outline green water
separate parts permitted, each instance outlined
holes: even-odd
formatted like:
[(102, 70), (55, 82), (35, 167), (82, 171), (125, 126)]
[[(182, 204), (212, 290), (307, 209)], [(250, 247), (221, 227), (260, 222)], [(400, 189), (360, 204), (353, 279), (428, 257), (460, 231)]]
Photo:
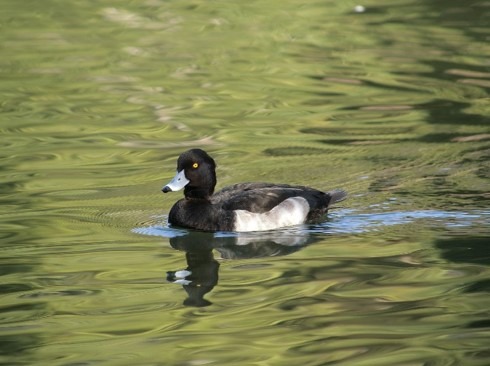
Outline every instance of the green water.
[[(489, 346), (490, 123), (490, 1), (368, 1), (365, 12), (355, 13), (353, 1), (94, 1), (3, 1), (0, 5), (0, 199), (2, 210), (0, 216), (0, 365), (489, 365)], [(345, 189), (351, 195), (324, 223), (244, 236), (189, 233), (167, 227), (166, 215), (181, 193), (163, 195), (159, 190), (174, 174), (177, 155), (192, 146), (206, 149), (218, 162), (218, 188), (237, 182), (256, 180)], [(198, 279), (184, 287), (167, 281), (167, 272), (192, 268)]]

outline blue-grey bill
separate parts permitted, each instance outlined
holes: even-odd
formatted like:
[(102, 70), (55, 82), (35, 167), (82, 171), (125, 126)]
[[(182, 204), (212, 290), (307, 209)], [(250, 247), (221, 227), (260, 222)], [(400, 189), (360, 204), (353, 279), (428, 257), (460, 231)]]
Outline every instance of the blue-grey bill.
[(181, 169), (181, 171), (177, 173), (173, 179), (166, 185), (162, 188), (162, 192), (166, 193), (172, 191), (176, 191), (180, 190), (186, 186), (189, 182), (185, 175), (185, 171)]

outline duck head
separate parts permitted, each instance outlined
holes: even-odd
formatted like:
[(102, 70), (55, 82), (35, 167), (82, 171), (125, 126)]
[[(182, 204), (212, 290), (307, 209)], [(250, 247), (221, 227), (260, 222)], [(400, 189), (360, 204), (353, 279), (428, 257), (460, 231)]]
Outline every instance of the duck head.
[(216, 183), (216, 175), (215, 171), (216, 167), (215, 161), (204, 151), (200, 149), (191, 149), (181, 154), (178, 159), (177, 164), (177, 172), (174, 178), (166, 185), (162, 189), (163, 193), (180, 190), (184, 187), (184, 194), (186, 198), (192, 198), (207, 199), (213, 194)]

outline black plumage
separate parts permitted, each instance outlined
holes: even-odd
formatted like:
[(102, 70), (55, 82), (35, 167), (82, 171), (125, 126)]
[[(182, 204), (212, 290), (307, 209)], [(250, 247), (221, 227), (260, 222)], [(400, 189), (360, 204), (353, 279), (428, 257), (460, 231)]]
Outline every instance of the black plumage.
[[(206, 152), (200, 149), (192, 149), (180, 155), (177, 164), (177, 173), (183, 173), (188, 182), (184, 187), (185, 198), (178, 201), (172, 208), (169, 215), (169, 223), (174, 225), (207, 231), (235, 231), (237, 209), (259, 214), (266, 213), (276, 207), (287, 199), (300, 196), (306, 200), (308, 207), (308, 211), (304, 222), (315, 222), (324, 217), (331, 205), (346, 198), (346, 193), (341, 190), (326, 192), (303, 186), (293, 186), (285, 184), (261, 183), (241, 183), (226, 187), (214, 194), (216, 182), (216, 163)], [(175, 179), (162, 189), (165, 193), (175, 189)], [(284, 212), (283, 215), (288, 215), (288, 212)]]

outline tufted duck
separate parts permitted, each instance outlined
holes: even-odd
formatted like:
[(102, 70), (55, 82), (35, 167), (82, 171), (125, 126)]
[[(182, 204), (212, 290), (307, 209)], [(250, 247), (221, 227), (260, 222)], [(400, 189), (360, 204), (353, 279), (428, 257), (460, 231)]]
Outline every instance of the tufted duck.
[(324, 192), (308, 187), (266, 183), (240, 183), (225, 188), (213, 195), (216, 183), (215, 162), (205, 151), (199, 149), (192, 149), (180, 154), (177, 163), (177, 175), (161, 190), (165, 193), (172, 191), (177, 191), (184, 188), (184, 198), (175, 203), (169, 214), (169, 224), (205, 231), (255, 231), (270, 230), (282, 227), (306, 223), (317, 222), (326, 214), (331, 205), (346, 198), (346, 193), (341, 190), (336, 190)]

